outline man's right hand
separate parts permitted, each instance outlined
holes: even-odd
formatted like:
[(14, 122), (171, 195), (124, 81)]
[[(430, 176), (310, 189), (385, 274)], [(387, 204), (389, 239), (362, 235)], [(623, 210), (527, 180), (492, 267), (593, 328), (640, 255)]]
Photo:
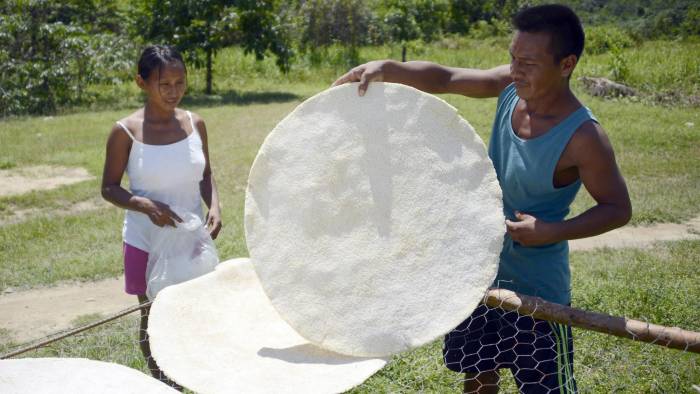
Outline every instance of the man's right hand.
[(378, 81), (398, 83), (407, 85), (431, 94), (447, 93), (456, 94), (477, 98), (488, 97), (497, 97), (504, 88), (512, 82), (509, 65), (504, 65), (485, 70), (448, 67), (436, 63), (421, 61), (413, 61), (402, 63), (391, 60), (381, 60), (366, 63), (353, 68), (334, 82), (332, 86), (353, 82), (359, 82), (358, 91), (360, 97), (364, 95), (370, 82)]
[(382, 68), (384, 64), (384, 61), (372, 61), (355, 67), (339, 78), (331, 86), (336, 86), (347, 83), (355, 82), (359, 82), (358, 93), (360, 96), (364, 96), (370, 82), (380, 82), (384, 80), (384, 76)]

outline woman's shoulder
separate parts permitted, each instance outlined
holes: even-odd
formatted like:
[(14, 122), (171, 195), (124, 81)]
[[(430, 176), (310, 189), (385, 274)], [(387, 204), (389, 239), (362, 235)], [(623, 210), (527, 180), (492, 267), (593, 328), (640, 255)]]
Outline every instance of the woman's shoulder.
[(182, 122), (192, 122), (198, 131), (202, 132), (205, 127), (204, 119), (200, 115), (195, 112), (178, 108), (176, 111), (179, 111), (176, 114), (177, 118)]
[(130, 130), (133, 130), (143, 124), (144, 116), (144, 111), (142, 107), (132, 113), (116, 121), (115, 125), (121, 124), (120, 123)]
[[(182, 111), (182, 115), (185, 119), (189, 120), (190, 115), (192, 117), (191, 118), (194, 123), (203, 122), (203, 118), (197, 113), (196, 112), (178, 108), (177, 111)], [(180, 118), (180, 116), (177, 117)]]

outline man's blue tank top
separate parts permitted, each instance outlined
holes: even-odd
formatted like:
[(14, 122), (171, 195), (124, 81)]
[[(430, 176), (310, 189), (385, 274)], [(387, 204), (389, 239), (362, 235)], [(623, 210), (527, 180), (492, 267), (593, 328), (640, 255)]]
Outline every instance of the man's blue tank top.
[[(549, 222), (562, 221), (569, 212), (569, 207), (581, 185), (580, 180), (561, 188), (555, 188), (553, 184), (554, 171), (561, 155), (573, 134), (587, 120), (597, 121), (587, 107), (581, 107), (542, 135), (529, 139), (520, 139), (512, 129), (512, 115), (519, 98), (516, 93), (515, 86), (511, 83), (499, 96), (494, 124), (489, 146), (489, 156), (493, 162), (503, 193), (504, 217), (515, 221), (514, 211), (519, 211)], [(509, 289), (523, 294), (538, 296), (546, 300), (562, 304), (569, 304), (571, 299), (569, 262), (568, 255), (569, 250), (567, 241), (535, 247), (525, 247), (514, 241), (506, 234), (500, 258), (499, 271), (493, 286)]]

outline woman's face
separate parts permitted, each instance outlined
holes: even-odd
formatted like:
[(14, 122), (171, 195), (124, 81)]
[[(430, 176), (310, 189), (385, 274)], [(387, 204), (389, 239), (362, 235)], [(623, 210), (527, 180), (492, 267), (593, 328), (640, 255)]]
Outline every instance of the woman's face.
[(186, 89), (186, 71), (184, 66), (180, 61), (175, 61), (162, 66), (157, 70), (153, 70), (145, 81), (139, 76), (139, 86), (146, 92), (149, 102), (165, 109), (174, 109), (179, 104), (185, 93)]

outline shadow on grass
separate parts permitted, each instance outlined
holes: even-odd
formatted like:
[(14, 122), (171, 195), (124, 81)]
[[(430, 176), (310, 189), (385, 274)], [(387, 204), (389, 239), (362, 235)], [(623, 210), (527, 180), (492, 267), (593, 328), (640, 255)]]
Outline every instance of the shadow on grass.
[(268, 91), (255, 92), (257, 91), (244, 91), (228, 90), (230, 91), (221, 92), (211, 95), (207, 95), (200, 93), (189, 93), (183, 98), (182, 103), (187, 106), (216, 106), (230, 104), (243, 105), (260, 104), (290, 102), (294, 100), (301, 99), (301, 96), (288, 92)]

